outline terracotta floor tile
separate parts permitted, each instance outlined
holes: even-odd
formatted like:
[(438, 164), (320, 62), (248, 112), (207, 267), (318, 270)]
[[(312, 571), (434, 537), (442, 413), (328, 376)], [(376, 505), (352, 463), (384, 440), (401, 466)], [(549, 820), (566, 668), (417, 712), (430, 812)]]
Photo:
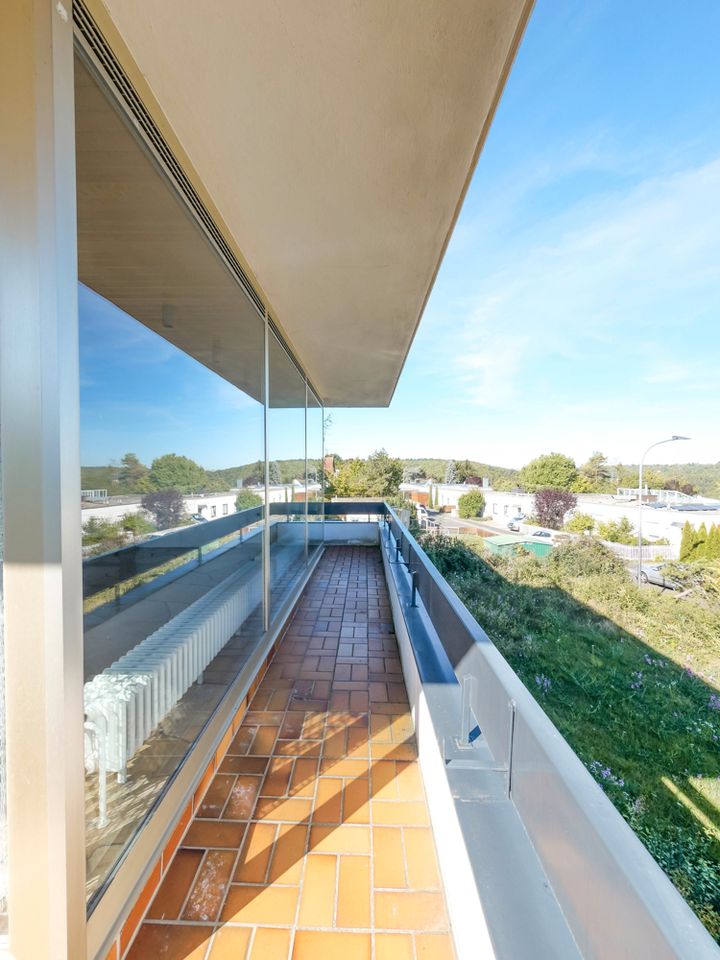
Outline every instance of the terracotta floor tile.
[(249, 755), (270, 756), (273, 751), (273, 747), (277, 738), (278, 730), (278, 726), (260, 726), (253, 742), (248, 751)]
[(223, 759), (218, 772), (232, 774), (241, 774), (260, 775), (264, 774), (268, 763), (268, 759), (263, 757), (235, 756), (228, 755)]
[(270, 760), (266, 775), (259, 793), (263, 797), (283, 797), (287, 795), (290, 778), (293, 772), (293, 762), (292, 758), (274, 757)]
[(399, 799), (396, 778), (396, 770), (394, 761), (374, 761), (371, 766), (370, 772), (371, 795), (373, 800), (394, 800)]
[(402, 837), (402, 830), (398, 827), (377, 827), (373, 826), (373, 883), (376, 888), (406, 888), (406, 879)]
[(310, 834), (310, 851), (320, 853), (351, 853), (370, 854), (370, 835), (369, 828), (361, 826), (312, 826)]
[(328, 777), (321, 777), (318, 781), (317, 792), (311, 818), (314, 823), (340, 824), (342, 817), (342, 801), (343, 779)]
[[(253, 945), (248, 960), (288, 960), (290, 945), (290, 930), (258, 927), (256, 930)], [(238, 955), (234, 960), (242, 960), (242, 956)]]
[(380, 743), (388, 743), (392, 742), (391, 724), (393, 718), (389, 715), (385, 715), (373, 713), (370, 716), (370, 732), (372, 741)]
[(268, 876), (268, 883), (295, 884), (300, 882), (304, 855), (306, 851), (308, 838), (308, 826), (304, 823), (294, 824), (282, 823), (279, 828), (272, 854)]
[(414, 741), (407, 741), (402, 743), (393, 743), (371, 742), (370, 749), (371, 758), (376, 759), (382, 759), (400, 761), (417, 761), (417, 749)]
[(429, 824), (426, 804), (420, 802), (415, 802), (372, 800), (372, 822), (380, 825), (390, 825), (425, 826)]
[(220, 928), (215, 935), (208, 960), (244, 960), (251, 937), (252, 928), (226, 926)]
[(175, 919), (179, 917), (186, 898), (190, 890), (203, 857), (203, 852), (181, 848), (176, 854), (169, 868), (147, 913), (148, 919), (166, 920)]
[(191, 824), (183, 841), (183, 847), (220, 848), (231, 848), (237, 850), (242, 842), (246, 827), (244, 823), (227, 822), (223, 820), (206, 820), (196, 819)]
[(256, 820), (297, 822), (301, 820), (309, 819), (312, 807), (312, 801), (304, 798), (277, 799), (273, 798), (260, 798), (255, 809), (254, 818)]
[[(192, 821), (185, 839), (148, 913), (169, 922), (146, 921), (137, 939), (144, 952), (130, 953), (134, 960), (288, 960), (289, 951), (296, 960), (448, 960), (453, 956), (419, 765), (413, 724), (404, 683), (385, 580), (377, 550), (353, 547), (328, 547), (294, 613), (268, 667)], [(209, 945), (218, 910), (221, 924)]]
[(296, 935), (292, 956), (292, 960), (370, 960), (371, 954), (371, 938), (369, 934), (334, 932), (320, 932), (299, 930)]
[(344, 759), (338, 760), (323, 759), (320, 763), (320, 775), (352, 778), (365, 777), (369, 777), (369, 765), (368, 761), (359, 759), (349, 760)]
[(165, 960), (204, 960), (207, 949), (213, 930), (212, 926), (178, 925), (145, 922), (141, 927), (127, 955), (126, 960), (147, 960), (161, 957)]
[(411, 935), (405, 934), (385, 934), (377, 933), (375, 936), (375, 960), (415, 960), (413, 949), (413, 939)]
[(443, 900), (441, 894), (435, 893), (396, 891), (381, 891), (374, 894), (375, 924), (377, 929), (387, 929), (421, 931), (444, 931), (448, 927)]
[(237, 851), (217, 850), (210, 850), (207, 854), (191, 890), (181, 918), (190, 921), (212, 921), (216, 920), (225, 897), (237, 855)]
[(245, 886), (231, 885), (221, 913), (220, 921), (255, 924), (266, 924), (289, 925), (294, 921), (298, 895), (298, 887), (266, 886)]
[(222, 815), (223, 819), (230, 820), (249, 820), (254, 809), (261, 783), (261, 777), (241, 775), (237, 779), (232, 788)]
[(396, 779), (399, 799), (406, 801), (419, 801), (424, 803), (425, 799), (424, 788), (419, 763), (396, 762)]
[(279, 739), (292, 739), (301, 736), (305, 715), (301, 712), (288, 712), (285, 715), (279, 730)]
[(417, 960), (454, 960), (455, 954), (451, 937), (447, 934), (415, 934), (415, 942), (416, 956)]
[(244, 845), (237, 863), (234, 880), (238, 882), (255, 883), (262, 883), (265, 879), (276, 833), (276, 825), (268, 823), (250, 823), (248, 827)]
[(365, 759), (369, 758), (369, 741), (367, 729), (353, 727), (348, 730), (347, 735), (347, 751), (346, 755), (348, 759)]
[(299, 797), (312, 798), (315, 794), (318, 770), (319, 766), (318, 760), (313, 758), (298, 758), (295, 762), (292, 776), (289, 787), (289, 794), (294, 797)]
[(197, 815), (204, 818), (209, 818), (220, 817), (235, 780), (235, 775), (216, 774), (208, 789), (198, 810)]
[(403, 832), (409, 887), (413, 889), (439, 889), (440, 882), (432, 831), (424, 828), (405, 827)]
[(369, 788), (369, 780), (365, 779), (345, 780), (343, 799), (343, 822), (366, 824), (370, 822)]
[(321, 753), (322, 741), (296, 740), (280, 740), (276, 741), (274, 751), (275, 755), (280, 756), (319, 757)]
[(340, 856), (336, 926), (343, 928), (370, 929), (371, 925), (370, 910), (370, 858), (361, 856)]
[(310, 854), (307, 859), (301, 891), (299, 915), (299, 927), (332, 927), (334, 918), (336, 878), (337, 872), (337, 857), (332, 855)]

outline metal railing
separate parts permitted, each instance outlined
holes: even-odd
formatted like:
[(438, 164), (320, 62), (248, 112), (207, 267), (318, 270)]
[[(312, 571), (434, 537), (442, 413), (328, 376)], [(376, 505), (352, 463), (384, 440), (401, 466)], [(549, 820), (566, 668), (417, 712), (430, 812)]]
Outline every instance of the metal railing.
[[(414, 650), (422, 682), (429, 685), (442, 683), (442, 655), (458, 683), (454, 695), (455, 708), (436, 722), (436, 736), (446, 741), (461, 726), (461, 739), (468, 742), (479, 735), (491, 755), (484, 763), (487, 770), (503, 772), (506, 793), (537, 856), (577, 948), (560, 947), (553, 953), (544, 952), (539, 939), (527, 956), (634, 958), (679, 958), (697, 960), (720, 957), (720, 950), (677, 890), (609, 800), (513, 670), (450, 587), (392, 508), (388, 507), (381, 544), (404, 592), (403, 610), (412, 640), (415, 607), (421, 603), (435, 638), (422, 637), (423, 651)], [(510, 885), (506, 907), (518, 913), (509, 923), (527, 924), (531, 905), (516, 902)], [(488, 806), (478, 802), (476, 817), (488, 816)], [(515, 874), (525, 868), (513, 850)], [(530, 847), (524, 863), (532, 869)]]

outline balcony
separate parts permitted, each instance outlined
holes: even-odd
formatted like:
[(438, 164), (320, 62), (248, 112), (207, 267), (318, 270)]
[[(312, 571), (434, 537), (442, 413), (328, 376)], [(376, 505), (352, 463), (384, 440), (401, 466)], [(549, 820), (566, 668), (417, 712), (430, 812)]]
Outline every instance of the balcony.
[[(718, 949), (671, 884), (426, 557), (394, 510), (379, 502), (327, 503), (328, 520), (316, 526), (329, 532), (315, 566), (267, 659), (239, 670), (250, 695), (225, 729), (218, 730), (212, 757), (158, 864), (148, 862), (149, 880), (118, 934), (119, 958), (321, 957), (542, 957), (629, 956), (715, 957)], [(275, 528), (292, 530), (292, 505), (275, 505)]]

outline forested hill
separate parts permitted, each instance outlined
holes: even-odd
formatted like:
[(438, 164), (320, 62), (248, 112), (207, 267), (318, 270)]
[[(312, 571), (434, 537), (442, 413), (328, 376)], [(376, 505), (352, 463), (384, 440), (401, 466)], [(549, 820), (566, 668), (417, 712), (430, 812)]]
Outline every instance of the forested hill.
[[(489, 477), (491, 484), (497, 489), (513, 489), (516, 485), (519, 471), (514, 469), (476, 461), (459, 461), (453, 461), (459, 466), (470, 467), (469, 472), (478, 477)], [(401, 461), (406, 472), (416, 469), (423, 471), (426, 478), (434, 479), (440, 482), (445, 480), (448, 461), (443, 459), (433, 458), (416, 458), (414, 459), (405, 459)]]

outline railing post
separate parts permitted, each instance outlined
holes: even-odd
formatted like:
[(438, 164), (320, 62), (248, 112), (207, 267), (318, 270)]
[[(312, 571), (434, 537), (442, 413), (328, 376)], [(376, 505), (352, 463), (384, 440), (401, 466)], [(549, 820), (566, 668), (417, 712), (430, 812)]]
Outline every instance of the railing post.
[(411, 607), (417, 607), (417, 571), (413, 570), (411, 574), (412, 589), (411, 594)]
[(398, 537), (396, 541), (396, 551), (395, 562), (398, 563), (401, 555), (403, 540), (403, 536), (401, 532)]
[(510, 713), (508, 747), (508, 761), (507, 796), (510, 800), (512, 793), (512, 783), (513, 761), (514, 742), (516, 711), (516, 701), (512, 698), (507, 705)]

